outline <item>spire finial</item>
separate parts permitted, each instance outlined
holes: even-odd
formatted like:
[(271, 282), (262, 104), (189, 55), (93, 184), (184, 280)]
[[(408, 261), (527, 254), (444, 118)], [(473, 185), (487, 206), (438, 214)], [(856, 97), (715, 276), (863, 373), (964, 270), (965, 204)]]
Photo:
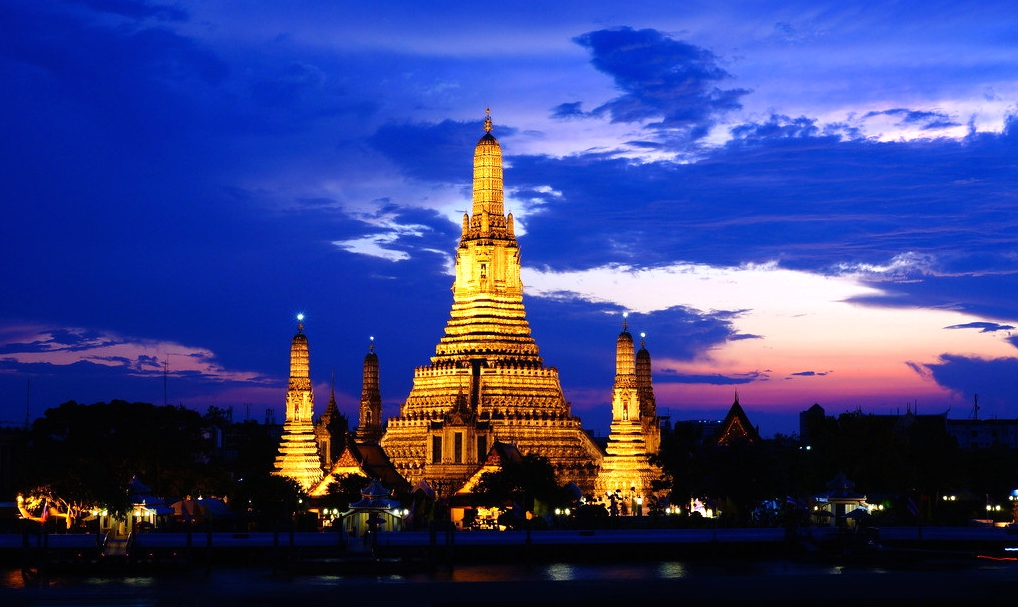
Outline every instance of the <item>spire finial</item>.
[(374, 337), (370, 335), (369, 340), (370, 340), (369, 349), (370, 352), (373, 352), (374, 348)]
[(490, 108), (485, 108), (486, 115), (484, 123), (484, 129), (486, 133), (491, 133), (493, 126), (490, 114)]
[(302, 334), (303, 328), (303, 323), (304, 317), (303, 313), (299, 313), (297, 316), (298, 324), (298, 332)]
[(628, 329), (628, 322), (627, 320), (628, 316), (628, 312), (623, 312), (623, 331), (627, 331)]
[(640, 334), (641, 340), (641, 347), (645, 347), (645, 340), (646, 334), (645, 332), (641, 332)]

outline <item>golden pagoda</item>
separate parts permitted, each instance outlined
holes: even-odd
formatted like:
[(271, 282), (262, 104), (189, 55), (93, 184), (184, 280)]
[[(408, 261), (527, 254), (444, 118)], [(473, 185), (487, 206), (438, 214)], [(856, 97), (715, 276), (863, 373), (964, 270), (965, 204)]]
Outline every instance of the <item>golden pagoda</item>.
[(313, 420), (314, 397), (309, 372), (309, 351), (307, 338), (303, 333), (303, 315), (298, 315), (298, 331), (291, 342), (290, 363), (290, 371), (286, 401), (286, 417), (273, 474), (295, 479), (306, 492), (322, 479), (323, 471)]
[(416, 369), (412, 388), (398, 415), (388, 420), (381, 444), (396, 468), (412, 484), (425, 479), (439, 495), (451, 495), (482, 465), (495, 441), (515, 444), (521, 453), (536, 453), (550, 459), (561, 482), (574, 481), (585, 493), (593, 489), (593, 481), (603, 455), (583, 429), (579, 418), (573, 416), (560, 386), (557, 369), (545, 366), (526, 319), (520, 275), (520, 249), (514, 233), (513, 215), (504, 213), (502, 156), (500, 145), (493, 135), (489, 110), (484, 121), (485, 134), (477, 143), (474, 154), (472, 211), (463, 215), (462, 233), (457, 252), (451, 314), (430, 364)]
[(650, 373), (650, 357), (642, 340), (640, 357), (634, 357), (634, 343), (625, 320), (616, 344), (616, 371), (612, 399), (612, 419), (606, 451), (595, 485), (595, 496), (606, 498), (613, 503), (613, 510), (621, 505), (622, 514), (632, 514), (653, 491), (651, 484), (662, 476), (662, 469), (650, 461), (650, 455), (657, 452), (660, 441), (660, 426), (657, 418)]

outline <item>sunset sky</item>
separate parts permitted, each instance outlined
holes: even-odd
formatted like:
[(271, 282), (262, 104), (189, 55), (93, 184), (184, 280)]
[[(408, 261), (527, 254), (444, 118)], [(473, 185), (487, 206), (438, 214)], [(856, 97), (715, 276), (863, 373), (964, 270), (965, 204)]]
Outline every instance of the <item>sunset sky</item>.
[(1018, 14), (1011, 2), (511, 2), (178, 2), (5, 0), (0, 6), (0, 197), (0, 423), (19, 423), (65, 401), (120, 400), (234, 408), (234, 419), (281, 417), (296, 314), (305, 313), (318, 413), (328, 401), (331, 373), (341, 410), (355, 421), (363, 358), (374, 336), (386, 414), (393, 415), (410, 390), (414, 367), (428, 363), (449, 316), (454, 255), (463, 211), (470, 206), (472, 156), (488, 106), (505, 156), (506, 209), (515, 214), (529, 319), (546, 364), (558, 368), (567, 399), (588, 428), (607, 433), (616, 341), (624, 311), (651, 353), (659, 411), (674, 420), (723, 418), (735, 394), (763, 435), (797, 432), (797, 413), (817, 402), (833, 415), (849, 411), (942, 413), (967, 419), (978, 393), (979, 418), (1018, 418)]

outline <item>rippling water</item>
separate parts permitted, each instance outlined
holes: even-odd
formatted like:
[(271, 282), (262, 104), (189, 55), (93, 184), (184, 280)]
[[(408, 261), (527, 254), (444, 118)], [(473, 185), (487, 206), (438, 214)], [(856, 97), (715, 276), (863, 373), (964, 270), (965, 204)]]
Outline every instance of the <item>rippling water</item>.
[(298, 600), (319, 604), (423, 607), (429, 605), (492, 605), (613, 604), (633, 598), (684, 598), (690, 600), (777, 601), (806, 604), (822, 595), (825, 605), (848, 604), (862, 599), (873, 605), (924, 597), (932, 601), (961, 601), (981, 597), (1002, 599), (1018, 592), (1014, 565), (986, 563), (956, 571), (949, 566), (933, 571), (888, 570), (875, 567), (854, 567), (784, 560), (739, 561), (701, 560), (625, 563), (484, 564), (459, 565), (432, 573), (378, 575), (314, 574), (283, 574), (264, 567), (193, 568), (189, 570), (148, 575), (53, 575), (44, 586), (26, 587), (20, 569), (0, 570), (0, 605), (195, 605), (289, 605)]

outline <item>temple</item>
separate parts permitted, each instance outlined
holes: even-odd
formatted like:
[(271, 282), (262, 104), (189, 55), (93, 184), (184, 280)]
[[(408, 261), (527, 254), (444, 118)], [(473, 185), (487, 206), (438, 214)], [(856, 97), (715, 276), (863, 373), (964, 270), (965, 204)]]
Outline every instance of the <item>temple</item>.
[(625, 320), (616, 344), (616, 372), (612, 395), (612, 422), (605, 456), (595, 484), (595, 496), (604, 496), (613, 503), (620, 500), (622, 504), (642, 503), (643, 498), (654, 493), (652, 483), (662, 477), (662, 470), (650, 461), (650, 456), (656, 453), (660, 442), (660, 429), (652, 387), (650, 357), (642, 339), (640, 354), (634, 358), (634, 343)]
[(488, 112), (474, 153), (472, 209), (462, 217), (462, 232), (457, 251), (451, 313), (429, 364), (415, 369), (412, 389), (397, 414), (383, 422), (378, 359), (372, 342), (364, 362), (358, 429), (342, 445), (334, 444), (321, 427), (338, 414), (333, 396), (319, 426), (317, 446), (312, 421), (313, 398), (308, 371), (308, 347), (301, 323), (292, 345), (286, 422), (275, 472), (295, 479), (314, 496), (326, 495), (329, 486), (347, 474), (361, 474), (381, 481), (390, 488), (424, 486), (441, 498), (465, 491), (478, 480), (479, 474), (510, 454), (536, 454), (549, 459), (561, 484), (573, 482), (583, 495), (631, 499), (634, 505), (652, 493), (651, 482), (661, 477), (661, 469), (650, 462), (661, 440), (652, 382), (650, 356), (643, 343), (634, 357), (634, 342), (625, 323), (616, 348), (616, 373), (612, 399), (613, 417), (606, 456), (585, 431), (564, 396), (556, 368), (545, 366), (525, 315), (519, 248), (512, 215), (504, 211), (502, 153)]
[(389, 419), (380, 443), (396, 468), (412, 484), (424, 478), (439, 495), (452, 495), (484, 462), (495, 441), (514, 444), (523, 453), (535, 452), (549, 458), (562, 482), (573, 481), (586, 492), (591, 491), (603, 455), (586, 433), (563, 395), (556, 368), (545, 366), (526, 319), (520, 275), (520, 248), (514, 233), (513, 215), (504, 213), (502, 152), (492, 132), (490, 113), (485, 118), (485, 133), (475, 147), (473, 170), (473, 202), (471, 212), (463, 215), (461, 239), (457, 251), (451, 315), (429, 365), (416, 368), (411, 392), (397, 415)]
[(290, 371), (286, 401), (286, 414), (280, 446), (275, 462), (274, 474), (291, 478), (300, 484), (304, 490), (309, 490), (322, 479), (323, 473), (313, 418), (314, 399), (309, 370), (309, 351), (307, 339), (303, 332), (303, 315), (298, 317), (298, 333), (292, 338), (290, 357)]

